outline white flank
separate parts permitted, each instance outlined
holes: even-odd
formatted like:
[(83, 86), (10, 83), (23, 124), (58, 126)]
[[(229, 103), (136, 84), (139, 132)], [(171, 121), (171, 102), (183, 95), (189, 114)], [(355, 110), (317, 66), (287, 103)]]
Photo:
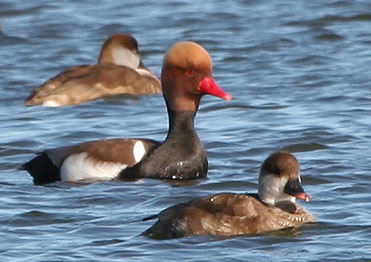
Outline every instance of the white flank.
[(134, 144), (133, 151), (134, 158), (137, 163), (141, 161), (144, 156), (146, 152), (144, 145), (145, 144), (141, 141), (139, 140)]
[(140, 63), (140, 59), (139, 55), (134, 53), (128, 49), (127, 48), (119, 47), (120, 48), (115, 48), (112, 50), (112, 54), (114, 61), (115, 64), (128, 67), (134, 69), (134, 70), (137, 69)]
[(146, 69), (142, 68), (137, 68), (136, 71), (137, 72), (141, 75), (144, 76), (148, 76), (153, 77), (154, 75), (152, 72)]
[(143, 68), (137, 68), (136, 71), (138, 73), (142, 76), (154, 78), (153, 79), (160, 83), (160, 81), (153, 72), (147, 69)]
[(61, 182), (85, 182), (104, 181), (108, 181), (113, 179), (118, 176), (120, 171), (127, 167), (127, 165), (120, 163), (97, 161), (88, 157), (88, 153), (84, 152), (85, 153), (73, 154), (66, 158), (62, 165), (61, 170)]
[(43, 103), (42, 105), (46, 107), (60, 107), (61, 105), (55, 101), (49, 100), (44, 102)]

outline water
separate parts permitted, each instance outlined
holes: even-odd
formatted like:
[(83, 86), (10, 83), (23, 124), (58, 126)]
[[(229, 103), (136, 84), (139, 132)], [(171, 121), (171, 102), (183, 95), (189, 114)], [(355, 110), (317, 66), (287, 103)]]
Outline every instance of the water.
[[(3, 33), (0, 37), (0, 191), (0, 261), (174, 261), (295, 261), (371, 261), (370, 133), (371, 91), (371, 2), (361, 0), (303, 1), (141, 1), (37, 1), (1, 0), (0, 14)], [(235, 96), (231, 103), (212, 97), (204, 97), (196, 121), (196, 127), (208, 153), (210, 166), (208, 179), (182, 183), (172, 183), (155, 180), (141, 180), (135, 183), (111, 182), (77, 186), (59, 184), (48, 186), (34, 186), (28, 173), (16, 170), (17, 166), (33, 157), (33, 153), (43, 149), (97, 139), (120, 137), (142, 137), (163, 140), (167, 129), (167, 116), (162, 95), (130, 99), (123, 97), (96, 101), (80, 106), (60, 108), (24, 107), (23, 102), (33, 88), (70, 65), (93, 63), (97, 60), (101, 44), (108, 36), (118, 32), (132, 33), (140, 44), (145, 65), (159, 74), (164, 53), (173, 43), (182, 40), (197, 40), (209, 50), (214, 60), (214, 77), (223, 88)], [(313, 195), (313, 202), (301, 203), (318, 217), (319, 224), (254, 236), (228, 237), (192, 237), (162, 241), (151, 240), (140, 235), (153, 221), (139, 222), (143, 218), (181, 201), (217, 192), (256, 192), (258, 167), (270, 153), (279, 149), (292, 151), (301, 163), (304, 188)]]

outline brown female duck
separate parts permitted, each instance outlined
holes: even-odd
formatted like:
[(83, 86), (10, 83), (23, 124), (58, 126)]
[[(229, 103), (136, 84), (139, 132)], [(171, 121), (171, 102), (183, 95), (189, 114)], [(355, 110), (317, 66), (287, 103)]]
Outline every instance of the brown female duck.
[(138, 44), (135, 38), (127, 34), (115, 34), (105, 41), (102, 47), (97, 65), (84, 65), (71, 67), (49, 80), (34, 90), (25, 103), (27, 106), (39, 105), (55, 107), (79, 104), (105, 96), (111, 95), (128, 94), (134, 95), (155, 94), (161, 92), (161, 85), (159, 79), (149, 70), (142, 65), (140, 54), (138, 48)]
[(224, 235), (257, 234), (263, 232), (277, 230), (289, 227), (296, 227), (309, 222), (315, 222), (316, 220), (314, 216), (296, 203), (296, 198), (306, 201), (310, 201), (311, 196), (305, 192), (301, 186), (301, 180), (299, 167), (299, 163), (295, 157), (291, 154), (286, 152), (277, 152), (270, 155), (264, 162), (260, 170), (258, 194), (246, 194), (224, 193), (217, 194), (195, 199), (185, 203), (178, 204), (169, 208), (154, 216), (149, 217), (143, 220), (147, 220), (158, 217), (158, 221), (143, 233), (153, 238), (174, 238), (195, 235)]

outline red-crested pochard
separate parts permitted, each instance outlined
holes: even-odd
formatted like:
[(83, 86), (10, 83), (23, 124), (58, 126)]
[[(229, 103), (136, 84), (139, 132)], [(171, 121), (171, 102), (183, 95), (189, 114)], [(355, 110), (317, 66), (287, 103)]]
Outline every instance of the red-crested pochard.
[(140, 95), (162, 93), (161, 84), (158, 78), (149, 70), (143, 66), (138, 49), (138, 45), (136, 39), (130, 35), (126, 34), (115, 34), (105, 41), (102, 47), (97, 65), (84, 65), (71, 67), (46, 82), (34, 90), (24, 104), (29, 106), (38, 105), (54, 107), (80, 104), (92, 100), (105, 96), (119, 95), (121, 94)]
[(216, 83), (212, 75), (212, 61), (208, 52), (201, 46), (194, 42), (180, 42), (171, 47), (167, 53), (164, 60), (161, 79), (163, 88), (163, 94), (167, 106), (169, 121), (168, 135), (163, 143), (144, 139), (117, 139), (94, 141), (72, 146), (47, 150), (41, 153), (36, 157), (23, 165), (22, 168), (26, 170), (32, 175), (35, 184), (43, 184), (57, 181), (68, 182), (88, 182), (110, 180), (123, 180), (139, 178), (190, 179), (207, 176), (208, 165), (206, 152), (194, 127), (194, 118), (198, 109), (201, 97), (207, 93), (230, 101), (233, 97), (221, 89)]
[(268, 157), (264, 162), (260, 170), (258, 194), (246, 194), (224, 193), (217, 194), (195, 199), (188, 202), (175, 205), (163, 211), (157, 215), (145, 218), (144, 221), (155, 218), (159, 219), (153, 226), (146, 230), (143, 234), (153, 238), (165, 239), (196, 235), (228, 235), (257, 234), (263, 232), (277, 230), (289, 227), (296, 227), (309, 222), (315, 222), (316, 220), (314, 216), (296, 203), (296, 198), (306, 201), (311, 201), (311, 196), (305, 193), (301, 185), (300, 169), (298, 160), (291, 154), (286, 152), (275, 152)]

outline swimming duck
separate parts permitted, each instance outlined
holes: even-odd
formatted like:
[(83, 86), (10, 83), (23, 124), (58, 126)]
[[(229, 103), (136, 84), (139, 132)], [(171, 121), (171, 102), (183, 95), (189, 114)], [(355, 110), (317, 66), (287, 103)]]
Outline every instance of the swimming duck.
[(315, 222), (316, 220), (314, 216), (296, 203), (296, 199), (307, 201), (311, 201), (311, 196), (304, 191), (301, 185), (301, 178), (298, 160), (291, 154), (287, 152), (275, 152), (268, 157), (264, 162), (260, 170), (258, 194), (221, 193), (194, 199), (188, 202), (178, 204), (166, 209), (158, 214), (144, 219), (144, 221), (157, 218), (157, 222), (144, 232), (143, 234), (153, 238), (165, 239), (196, 235), (227, 235), (258, 234), (263, 232), (277, 230), (289, 227), (296, 227), (309, 222)]
[(115, 34), (105, 41), (102, 47), (97, 65), (84, 65), (71, 67), (46, 82), (34, 90), (24, 104), (30, 106), (38, 105), (56, 107), (79, 104), (106, 96), (125, 94), (136, 95), (152, 94), (161, 93), (161, 84), (159, 80), (150, 70), (143, 66), (138, 48), (138, 44), (135, 38), (127, 34)]

